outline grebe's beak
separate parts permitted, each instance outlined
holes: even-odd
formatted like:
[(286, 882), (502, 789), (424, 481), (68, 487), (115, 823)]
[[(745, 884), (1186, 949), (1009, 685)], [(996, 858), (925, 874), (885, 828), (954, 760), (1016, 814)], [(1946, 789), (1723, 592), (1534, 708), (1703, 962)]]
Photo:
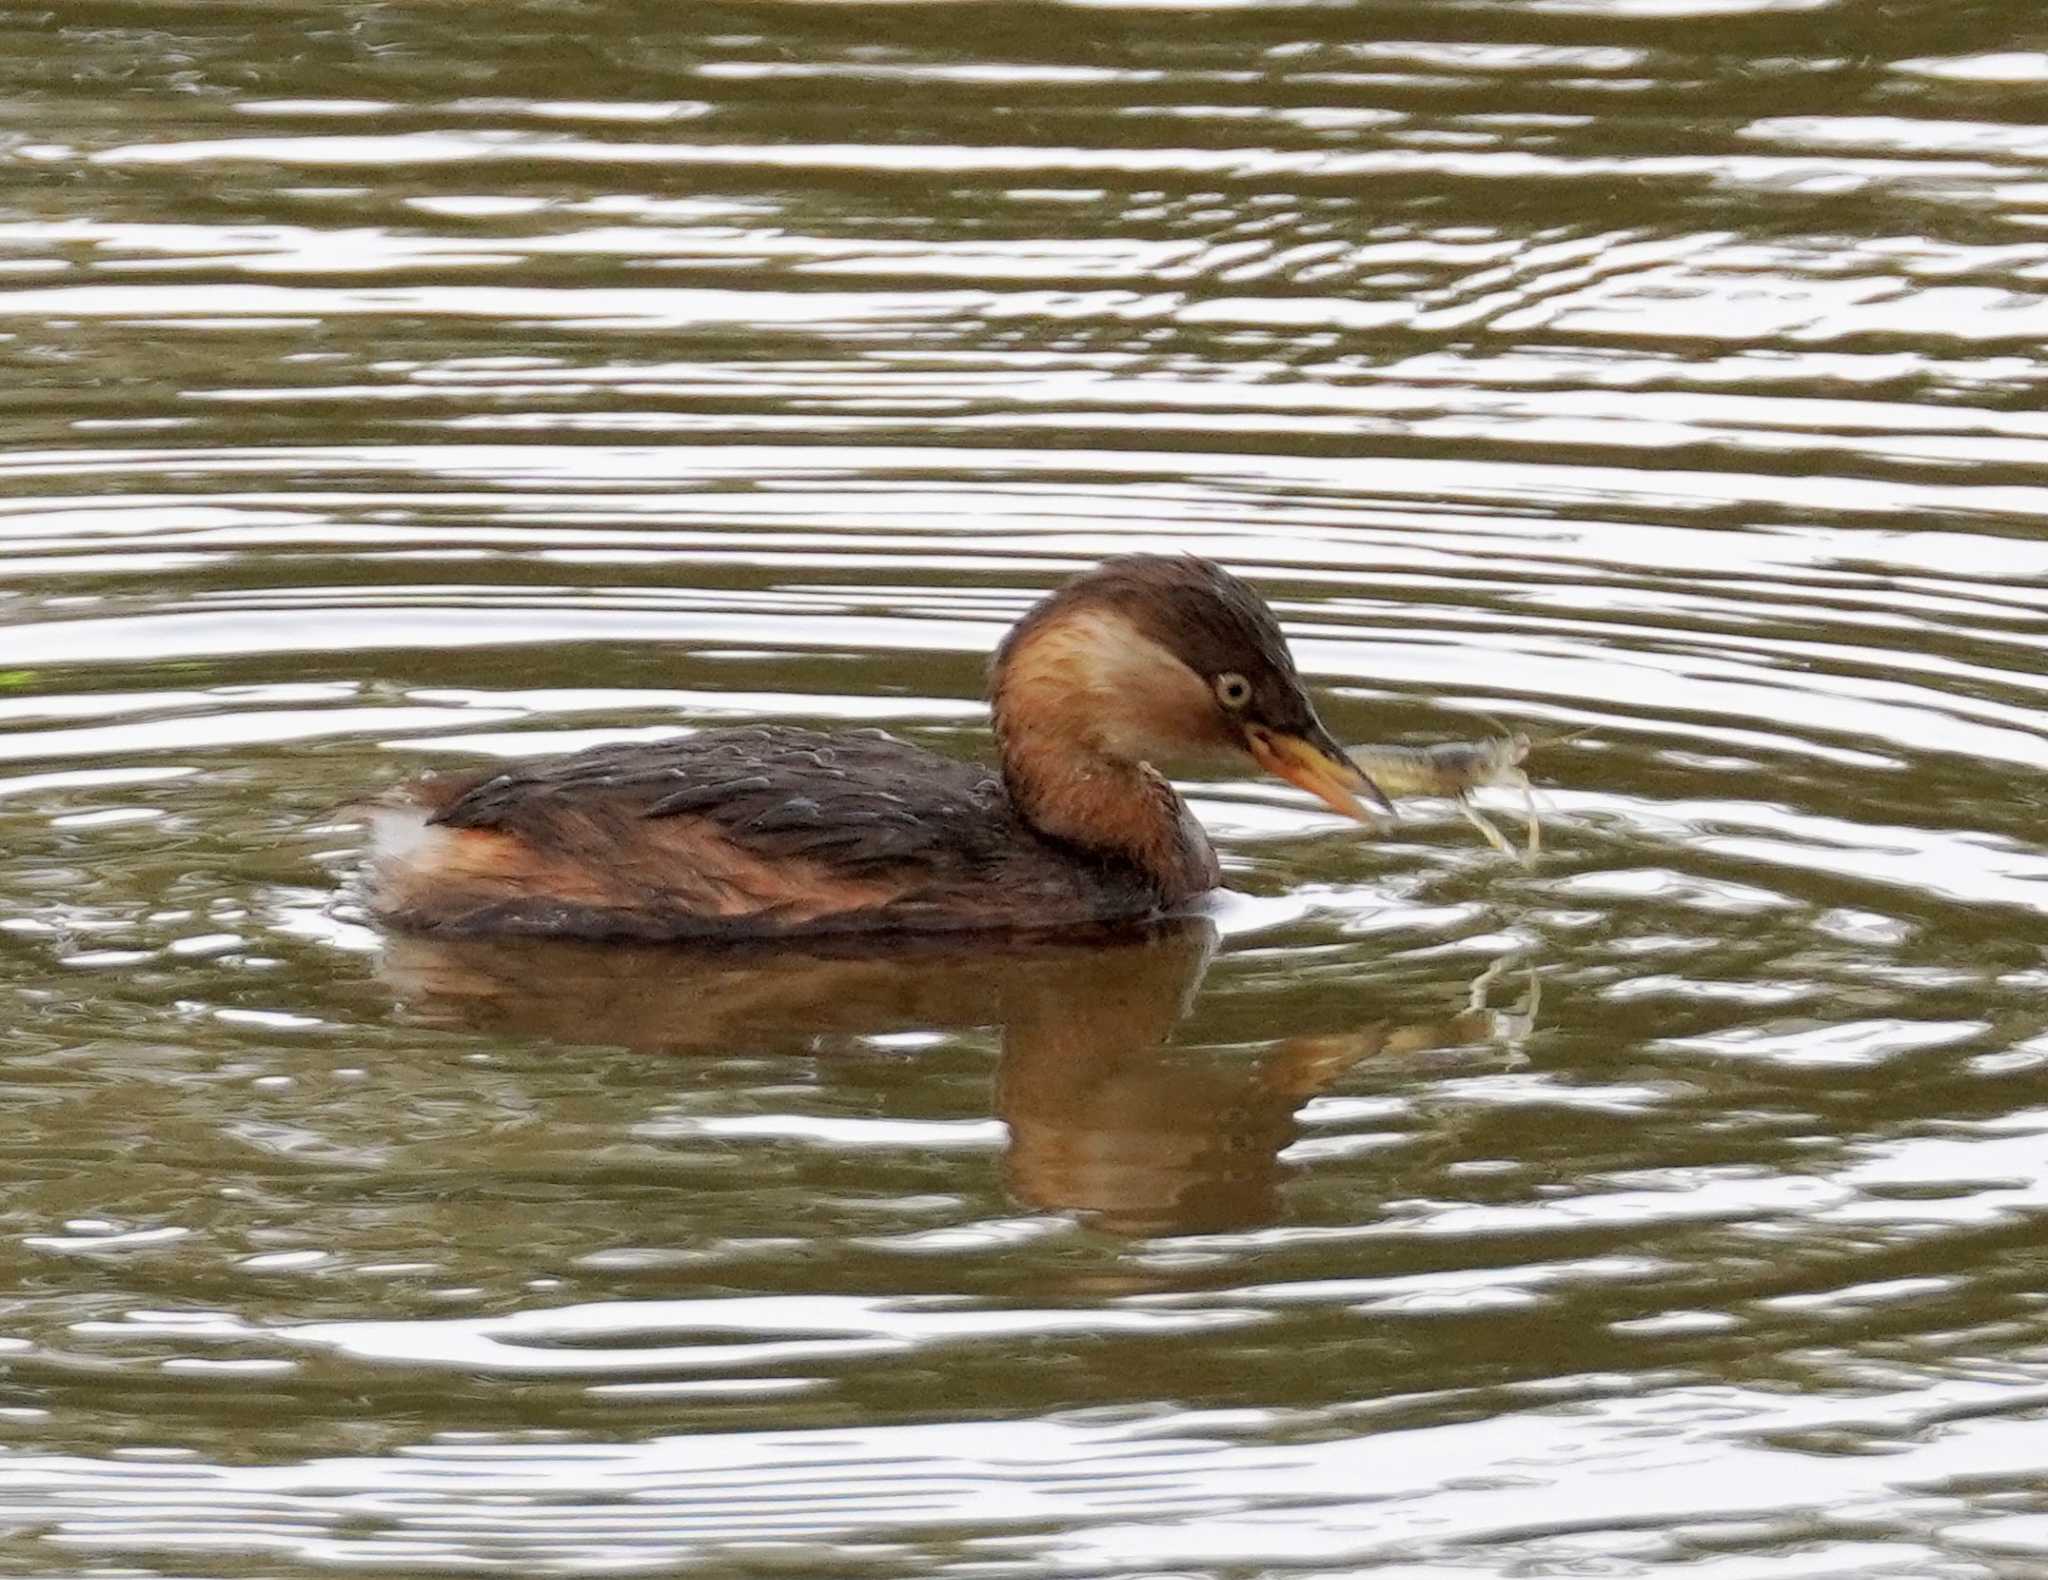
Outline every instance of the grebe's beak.
[(1263, 770), (1314, 795), (1336, 811), (1365, 823), (1372, 821), (1372, 815), (1357, 798), (1363, 794), (1389, 813), (1395, 812), (1391, 800), (1348, 757), (1319, 724), (1302, 734), (1285, 733), (1254, 724), (1246, 728), (1247, 749)]

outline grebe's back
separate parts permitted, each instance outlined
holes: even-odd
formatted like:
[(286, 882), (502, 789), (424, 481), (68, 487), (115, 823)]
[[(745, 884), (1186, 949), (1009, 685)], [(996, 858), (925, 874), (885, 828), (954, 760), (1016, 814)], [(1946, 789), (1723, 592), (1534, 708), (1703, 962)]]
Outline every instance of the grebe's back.
[(366, 808), (376, 829), (368, 890), (372, 910), (389, 925), (420, 931), (660, 939), (889, 930), (1054, 927), (1151, 915), (1194, 896), (1219, 881), (1205, 839), (1183, 883), (1163, 883), (1134, 863), (1047, 839), (1019, 818), (999, 775), (869, 730), (836, 733), (768, 726), (710, 730), (672, 740), (613, 744), (489, 772), (429, 777), (398, 787)]

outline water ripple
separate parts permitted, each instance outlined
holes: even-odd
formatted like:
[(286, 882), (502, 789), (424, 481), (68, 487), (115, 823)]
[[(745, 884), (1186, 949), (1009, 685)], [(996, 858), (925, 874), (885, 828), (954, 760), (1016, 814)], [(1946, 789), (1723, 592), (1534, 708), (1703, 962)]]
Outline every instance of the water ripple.
[[(1982, 1580), (2039, 1557), (2044, 1083), (2041, 793), (2048, 242), (2031, 18), (2010, 5), (1864, 16), (1824, 0), (1586, 0), (1382, 7), (1368, 36), (1316, 4), (790, 5), (664, 23), (548, 1), (426, 8), (137, 4), (0, 18), (2, 127), (0, 546), (0, 992), (10, 1017), (0, 1157), (0, 1567), (58, 1569), (958, 1574), (1562, 1572)], [(1368, 838), (1277, 785), (1216, 774), (1186, 784), (1237, 893), (1184, 925), (1117, 948), (742, 960), (392, 940), (360, 925), (347, 886), (361, 840), (335, 803), (412, 771), (744, 720), (877, 724), (962, 757), (988, 751), (981, 667), (1003, 629), (1061, 576), (1131, 548), (1215, 555), (1260, 583), (1340, 737), (1409, 742), (1530, 730), (1545, 849), (1524, 869), (1435, 801)]]

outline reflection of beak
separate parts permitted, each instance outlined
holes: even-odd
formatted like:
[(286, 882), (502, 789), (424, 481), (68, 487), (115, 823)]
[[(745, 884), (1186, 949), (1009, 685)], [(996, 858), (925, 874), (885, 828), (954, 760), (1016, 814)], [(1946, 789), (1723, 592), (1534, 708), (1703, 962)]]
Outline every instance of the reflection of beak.
[(1319, 725), (1313, 725), (1308, 733), (1299, 735), (1280, 732), (1255, 725), (1247, 728), (1247, 748), (1262, 769), (1312, 794), (1337, 811), (1365, 823), (1373, 818), (1357, 798), (1362, 792), (1390, 813), (1395, 809), (1385, 793), (1353, 763)]

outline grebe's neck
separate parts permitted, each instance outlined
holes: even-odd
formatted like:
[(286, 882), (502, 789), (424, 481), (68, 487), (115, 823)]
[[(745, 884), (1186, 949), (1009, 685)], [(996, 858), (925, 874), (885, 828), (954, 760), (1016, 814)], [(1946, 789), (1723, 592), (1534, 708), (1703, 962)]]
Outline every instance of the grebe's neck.
[(1221, 876), (1207, 837), (1169, 782), (1133, 751), (1115, 726), (1128, 679), (1103, 672), (1101, 632), (1090, 631), (1086, 619), (1070, 619), (1034, 632), (1004, 647), (991, 674), (992, 714), (1004, 782), (1017, 813), (1036, 831), (1096, 855), (1135, 863), (1157, 886), (1170, 904), (1217, 886)]

